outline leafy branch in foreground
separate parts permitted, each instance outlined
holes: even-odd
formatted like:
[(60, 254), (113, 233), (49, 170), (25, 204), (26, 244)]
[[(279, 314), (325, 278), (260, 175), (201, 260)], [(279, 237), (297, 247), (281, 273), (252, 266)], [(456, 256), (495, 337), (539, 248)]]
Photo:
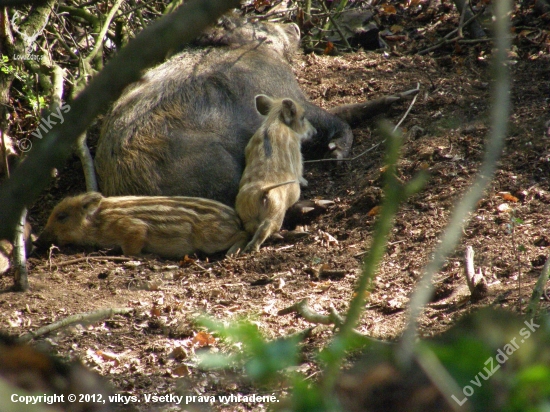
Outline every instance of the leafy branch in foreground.
[(226, 326), (220, 322), (206, 318), (198, 320), (200, 324), (212, 330), (229, 343), (242, 344), (242, 352), (228, 355), (207, 353), (200, 356), (202, 368), (215, 369), (231, 366), (243, 366), (248, 377), (257, 383), (267, 383), (272, 382), (284, 368), (298, 364), (298, 353), (300, 337), (297, 336), (269, 341), (265, 340), (255, 324), (244, 321), (234, 322)]
[(385, 163), (387, 167), (385, 174), (385, 184), (384, 197), (379, 218), (376, 223), (371, 247), (363, 262), (363, 268), (346, 316), (343, 324), (331, 345), (322, 353), (321, 359), (326, 362), (325, 374), (323, 380), (323, 390), (327, 393), (333, 390), (338, 370), (341, 366), (346, 353), (350, 348), (353, 329), (358, 322), (364, 306), (366, 293), (377, 272), (379, 264), (386, 250), (388, 236), (393, 226), (393, 221), (399, 206), (402, 202), (422, 188), (427, 176), (422, 172), (406, 184), (401, 184), (397, 178), (397, 163), (401, 146), (401, 136), (390, 130), (387, 124), (381, 128), (381, 134), (386, 140), (388, 145)]
[(482, 196), (484, 191), (493, 178), (503, 148), (508, 126), (508, 119), (510, 108), (510, 76), (507, 64), (507, 52), (511, 46), (509, 37), (510, 25), (508, 14), (511, 8), (511, 0), (502, 0), (495, 5), (495, 26), (496, 40), (495, 59), (493, 68), (494, 78), (494, 83), (491, 130), (484, 154), (484, 158), (478, 174), (473, 184), (455, 207), (449, 222), (434, 253), (433, 257), (424, 270), (424, 274), (417, 286), (411, 300), (407, 327), (401, 341), (401, 360), (406, 363), (411, 361), (413, 354), (416, 335), (417, 321), (424, 307), (429, 300), (433, 290), (432, 279), (442, 266), (447, 256), (454, 250), (460, 239), (465, 226), (469, 220), (469, 216)]
[[(346, 356), (350, 350), (365, 346), (365, 340), (360, 338), (354, 331), (364, 307), (366, 293), (370, 286), (386, 249), (387, 239), (393, 225), (394, 218), (400, 204), (410, 196), (420, 190), (427, 178), (423, 172), (405, 184), (399, 182), (396, 171), (402, 140), (401, 135), (391, 131), (388, 125), (382, 125), (381, 132), (387, 143), (384, 199), (381, 206), (381, 211), (375, 226), (372, 243), (363, 263), (363, 269), (344, 320), (330, 345), (318, 355), (325, 367), (320, 385), (310, 385), (299, 373), (291, 376), (293, 395), (291, 401), (293, 410), (334, 410), (338, 408), (336, 398), (333, 394), (337, 376)], [(297, 365), (299, 336), (266, 342), (254, 325), (247, 323), (235, 323), (228, 326), (207, 319), (199, 322), (223, 338), (233, 342), (240, 342), (243, 346), (243, 353), (239, 355), (220, 355), (208, 354), (202, 357), (202, 366), (209, 368), (222, 368), (242, 363), (249, 378), (258, 383), (263, 383), (271, 380), (288, 367)]]

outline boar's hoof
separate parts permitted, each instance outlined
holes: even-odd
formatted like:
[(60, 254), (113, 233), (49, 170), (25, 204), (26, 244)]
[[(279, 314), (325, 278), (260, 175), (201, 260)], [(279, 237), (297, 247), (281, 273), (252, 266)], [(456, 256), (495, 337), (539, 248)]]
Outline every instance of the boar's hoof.
[(281, 231), (280, 234), (282, 238), (286, 241), (291, 242), (310, 236), (309, 232), (303, 230), (295, 229), (296, 230), (285, 231)]
[(327, 200), (300, 200), (288, 209), (285, 216), (284, 227), (288, 229), (293, 229), (299, 225), (305, 225), (311, 223), (316, 218), (327, 211), (327, 209), (335, 204), (333, 201)]

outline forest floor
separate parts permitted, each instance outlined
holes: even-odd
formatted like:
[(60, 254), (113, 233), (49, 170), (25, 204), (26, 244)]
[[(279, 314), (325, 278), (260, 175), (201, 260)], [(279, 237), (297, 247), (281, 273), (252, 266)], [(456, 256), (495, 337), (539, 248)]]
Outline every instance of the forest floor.
[[(330, 306), (344, 314), (361, 270), (362, 261), (370, 241), (377, 214), (371, 211), (381, 203), (384, 143), (366, 154), (330, 170), (317, 163), (306, 163), (304, 172), (310, 186), (302, 191), (302, 199), (330, 199), (336, 204), (304, 229), (310, 234), (293, 242), (269, 240), (256, 255), (235, 258), (211, 257), (170, 261), (148, 256), (122, 261), (90, 258), (113, 255), (113, 251), (94, 251), (69, 246), (29, 258), (31, 292), (23, 294), (8, 291), (13, 281), (9, 276), (0, 277), (0, 328), (15, 336), (73, 315), (105, 308), (134, 307), (133, 316), (116, 315), (106, 321), (66, 328), (38, 339), (62, 357), (79, 360), (108, 379), (121, 394), (138, 396), (173, 393), (212, 396), (262, 394), (262, 390), (243, 381), (236, 369), (232, 372), (207, 371), (198, 367), (197, 352), (205, 350), (226, 352), (231, 349), (195, 324), (197, 317), (204, 314), (223, 321), (250, 319), (268, 339), (287, 336), (313, 326), (296, 315), (279, 316), (277, 312), (305, 298), (316, 312), (327, 314)], [(355, 103), (422, 86), (416, 102), (402, 124), (404, 143), (398, 167), (399, 178), (406, 182), (422, 169), (431, 175), (424, 189), (400, 206), (388, 245), (357, 330), (371, 337), (389, 341), (399, 338), (405, 325), (409, 298), (447, 223), (454, 205), (478, 173), (489, 128), (491, 80), (488, 43), (442, 47), (426, 57), (397, 51), (352, 53), (339, 56), (297, 55), (293, 65), (302, 88), (315, 104), (327, 109), (343, 103)], [(498, 171), (463, 232), (462, 240), (436, 277), (436, 293), (419, 321), (421, 335), (432, 336), (447, 330), (460, 316), (487, 305), (519, 311), (519, 300), (527, 301), (548, 255), (550, 240), (550, 138), (545, 122), (550, 120), (549, 103), (548, 50), (538, 54), (532, 42), (516, 37), (511, 64), (513, 78), (510, 129)], [(29, 214), (36, 233), (42, 229), (53, 206), (65, 196), (85, 191), (80, 163), (74, 157)], [(411, 104), (406, 100), (354, 130), (353, 157), (383, 140), (375, 131), (376, 121), (383, 117), (396, 124)], [(472, 302), (464, 277), (464, 249), (469, 245), (476, 251), (475, 264), (488, 280), (489, 294), (480, 301)], [(333, 336), (331, 328), (320, 328), (306, 340), (300, 372), (313, 377), (320, 370), (314, 354)], [(251, 402), (231, 404), (211, 403), (213, 410), (264, 410), (268, 405)], [(138, 410), (169, 407), (161, 404), (133, 404)], [(275, 395), (282, 399), (288, 389), (283, 386)]]

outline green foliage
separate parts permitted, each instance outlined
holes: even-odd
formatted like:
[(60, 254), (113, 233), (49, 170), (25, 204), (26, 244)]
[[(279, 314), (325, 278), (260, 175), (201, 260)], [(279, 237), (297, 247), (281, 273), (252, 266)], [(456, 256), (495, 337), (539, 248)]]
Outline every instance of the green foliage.
[(301, 377), (295, 375), (293, 382), (293, 389), (291, 401), (291, 410), (305, 412), (314, 412), (337, 411), (341, 410), (336, 397), (329, 394), (324, 393), (321, 386), (307, 381)]
[[(432, 371), (422, 363), (422, 370), (447, 402), (464, 402), (471, 411), (501, 410), (508, 412), (533, 411), (550, 411), (550, 350), (547, 343), (550, 339), (550, 321), (526, 319), (514, 314), (489, 308), (467, 316), (445, 334), (433, 340), (417, 343), (414, 350), (416, 362), (420, 362), (420, 351), (428, 352), (437, 366)], [(284, 410), (301, 411), (342, 411), (335, 388), (345, 358), (358, 349), (364, 349), (371, 340), (352, 332), (363, 310), (366, 293), (371, 284), (385, 250), (387, 235), (393, 226), (393, 219), (400, 203), (422, 187), (425, 177), (420, 175), (405, 184), (394, 178), (400, 145), (400, 137), (385, 129), (388, 145), (385, 193), (380, 215), (377, 221), (370, 250), (363, 263), (363, 271), (343, 323), (338, 329), (331, 343), (316, 355), (323, 373), (318, 376), (318, 381), (313, 381), (294, 371), (299, 364), (299, 337), (266, 341), (255, 324), (243, 321), (225, 324), (204, 318), (201, 323), (229, 343), (241, 349), (238, 353), (228, 355), (212, 354), (202, 355), (202, 367), (214, 368), (242, 367), (254, 384), (271, 385), (282, 380), (287, 388), (291, 388), (291, 395), (284, 401)], [(397, 345), (371, 344), (366, 357), (370, 362), (363, 362), (365, 383), (374, 378), (368, 376), (370, 365), (386, 363), (402, 375), (392, 380), (392, 385), (409, 385), (407, 376), (411, 366), (398, 362), (400, 352)], [(510, 224), (520, 224), (518, 219)], [(546, 272), (540, 278), (548, 277)]]
[[(387, 237), (393, 226), (393, 220), (401, 202), (421, 189), (425, 181), (425, 175), (420, 175), (405, 184), (398, 181), (396, 166), (402, 141), (401, 135), (390, 130), (388, 124), (381, 127), (381, 133), (386, 139), (388, 147), (386, 156), (385, 187), (385, 196), (375, 228), (372, 245), (364, 261), (362, 274), (355, 289), (355, 293), (344, 321), (330, 345), (320, 352), (318, 358), (324, 366), (323, 380), (318, 384), (308, 384), (298, 373), (291, 376), (293, 383), (292, 410), (309, 411), (322, 411), (339, 410), (334, 391), (336, 379), (345, 358), (350, 352), (365, 346), (367, 339), (352, 331), (359, 319), (364, 307), (366, 292), (371, 286), (379, 264), (386, 250)], [(243, 352), (237, 355), (205, 355), (202, 359), (202, 367), (226, 367), (242, 363), (248, 376), (254, 381), (263, 384), (274, 381), (285, 368), (298, 365), (298, 337), (277, 340), (269, 342), (265, 341), (256, 327), (250, 323), (244, 322), (231, 323), (227, 326), (207, 319), (200, 323), (230, 342), (242, 344)]]
[(39, 116), (40, 109), (46, 107), (46, 102), (45, 98), (37, 93), (35, 89), (35, 80), (32, 74), (11, 63), (9, 57), (3, 54), (0, 63), (0, 71), (7, 75), (12, 76), (20, 82), (23, 91), (18, 91), (27, 102), (32, 109), (35, 116)]
[(266, 341), (261, 334), (256, 325), (249, 322), (243, 321), (232, 323), (227, 326), (209, 319), (204, 319), (199, 322), (230, 343), (237, 344), (242, 347), (242, 352), (230, 355), (214, 354), (207, 354), (202, 357), (201, 365), (206, 368), (221, 368), (231, 366), (243, 366), (249, 378), (258, 383), (268, 383), (277, 378), (279, 373), (289, 366), (298, 365), (298, 337)]

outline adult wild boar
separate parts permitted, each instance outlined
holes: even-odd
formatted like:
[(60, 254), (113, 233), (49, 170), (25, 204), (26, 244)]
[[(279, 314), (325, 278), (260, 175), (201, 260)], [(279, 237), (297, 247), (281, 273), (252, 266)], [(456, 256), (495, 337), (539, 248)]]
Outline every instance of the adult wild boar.
[(202, 37), (202, 44), (181, 52), (159, 66), (148, 71), (140, 81), (128, 87), (106, 118), (98, 145), (95, 160), (101, 192), (107, 196), (136, 195), (192, 196), (210, 198), (233, 207), (245, 165), (244, 150), (249, 140), (262, 123), (262, 117), (255, 109), (255, 95), (264, 94), (276, 98), (291, 98), (304, 107), (307, 119), (317, 131), (316, 136), (302, 146), (305, 159), (328, 157), (343, 158), (349, 153), (353, 138), (350, 126), (338, 117), (309, 102), (300, 89), (289, 62), (299, 43), (300, 36), (298, 27), (293, 24), (284, 25), (261, 22), (243, 23), (226, 22), (226, 27)]

